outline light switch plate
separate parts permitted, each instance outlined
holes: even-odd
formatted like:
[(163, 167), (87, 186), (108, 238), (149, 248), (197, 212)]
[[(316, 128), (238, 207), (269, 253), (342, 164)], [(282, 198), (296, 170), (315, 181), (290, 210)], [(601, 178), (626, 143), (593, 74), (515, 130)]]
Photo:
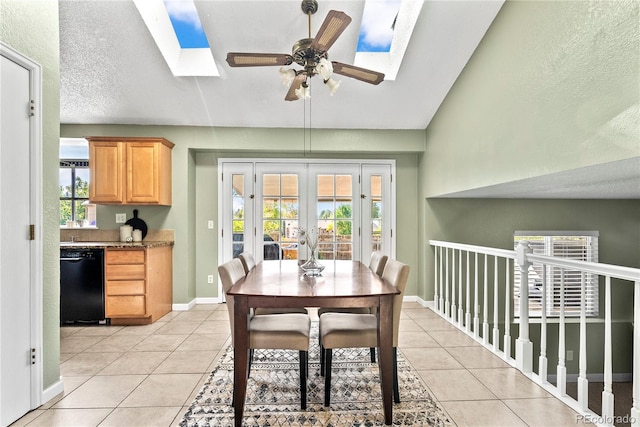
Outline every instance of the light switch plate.
[(212, 220), (208, 220), (208, 229), (213, 229), (214, 227), (214, 221)]
[(115, 222), (118, 223), (125, 223), (126, 221), (126, 213), (117, 213), (116, 216)]

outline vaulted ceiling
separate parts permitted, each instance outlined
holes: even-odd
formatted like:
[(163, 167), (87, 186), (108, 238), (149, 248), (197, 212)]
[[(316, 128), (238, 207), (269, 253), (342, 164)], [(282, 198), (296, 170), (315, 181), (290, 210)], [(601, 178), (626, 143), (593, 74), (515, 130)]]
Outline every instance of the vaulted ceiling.
[[(305, 107), (314, 128), (357, 129), (425, 129), (500, 9), (502, 1), (463, 2), (451, 1), (427, 1), (422, 7), (396, 78), (375, 86), (343, 76), (337, 93), (331, 97), (319, 77), (312, 78), (311, 101), (284, 102), (287, 89), (281, 82), (277, 67), (230, 68), (225, 61), (228, 51), (278, 53), (290, 53), (294, 42), (308, 36), (308, 19), (301, 9), (299, 0), (271, 1), (195, 1), (196, 6), (221, 77), (175, 77), (162, 56), (133, 1), (60, 1), (61, 107), (61, 123), (189, 125), (203, 126), (301, 128), (305, 126)], [(319, 0), (319, 9), (312, 17), (312, 37), (316, 32), (330, 9), (345, 11), (353, 21), (329, 51), (329, 60), (353, 64), (362, 14), (365, 2), (360, 0), (336, 1)]]

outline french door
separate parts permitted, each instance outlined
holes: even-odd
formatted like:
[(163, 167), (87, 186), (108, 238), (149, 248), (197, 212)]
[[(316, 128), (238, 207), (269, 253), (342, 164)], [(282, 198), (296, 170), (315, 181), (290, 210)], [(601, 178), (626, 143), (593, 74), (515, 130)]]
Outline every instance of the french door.
[(256, 161), (221, 159), (219, 163), (222, 190), (219, 205), (221, 222), (220, 239), (222, 263), (246, 251), (251, 251), (257, 260), (307, 259), (307, 246), (299, 246), (298, 232), (301, 227), (318, 235), (318, 259), (323, 260), (359, 260), (368, 263), (372, 251), (380, 251), (392, 257), (395, 253), (392, 230), (395, 204), (392, 182), (394, 161), (370, 162), (347, 162), (335, 160)]

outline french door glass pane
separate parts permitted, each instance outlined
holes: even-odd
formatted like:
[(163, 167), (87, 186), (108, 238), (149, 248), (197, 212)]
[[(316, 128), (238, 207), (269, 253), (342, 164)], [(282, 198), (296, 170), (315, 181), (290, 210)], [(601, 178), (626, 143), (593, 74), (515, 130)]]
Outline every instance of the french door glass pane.
[(245, 214), (245, 204), (244, 200), (245, 192), (245, 187), (244, 183), (245, 179), (244, 175), (240, 174), (232, 174), (232, 184), (233, 210), (232, 217), (233, 239), (233, 256), (234, 258), (244, 251)]
[(371, 203), (370, 210), (371, 214), (370, 223), (371, 237), (370, 235), (371, 243), (371, 251), (373, 252), (382, 250), (382, 228), (383, 224), (382, 217), (383, 208), (382, 193), (382, 176), (378, 175), (372, 175), (370, 178), (370, 192), (371, 190), (370, 199)]
[(298, 259), (297, 234), (299, 223), (299, 183), (297, 174), (264, 174), (262, 178), (263, 185), (262, 192), (263, 196), (262, 205), (262, 220), (264, 252), (264, 260), (293, 259)]
[(317, 199), (316, 203), (317, 227), (319, 239), (318, 254), (318, 259), (353, 259), (353, 208), (352, 175), (320, 174), (317, 177)]

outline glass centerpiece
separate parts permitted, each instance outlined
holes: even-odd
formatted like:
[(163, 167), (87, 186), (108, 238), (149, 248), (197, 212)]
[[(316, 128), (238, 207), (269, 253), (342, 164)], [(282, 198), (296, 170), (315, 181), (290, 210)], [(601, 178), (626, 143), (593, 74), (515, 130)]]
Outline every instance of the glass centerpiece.
[(312, 277), (320, 276), (325, 267), (325, 266), (319, 263), (317, 259), (318, 233), (315, 232), (313, 228), (308, 231), (303, 228), (299, 228), (299, 241), (300, 245), (307, 245), (309, 249), (309, 259), (301, 265), (302, 270), (305, 271), (304, 275)]

